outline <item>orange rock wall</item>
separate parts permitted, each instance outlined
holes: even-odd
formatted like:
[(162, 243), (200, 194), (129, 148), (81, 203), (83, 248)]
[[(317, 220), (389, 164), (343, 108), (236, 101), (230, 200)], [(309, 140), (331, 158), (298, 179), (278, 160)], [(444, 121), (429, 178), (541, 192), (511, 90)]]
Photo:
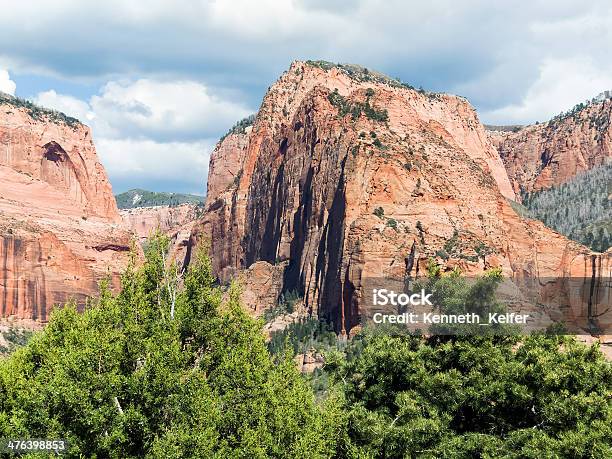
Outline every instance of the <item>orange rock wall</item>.
[[(297, 61), (267, 92), (251, 131), (232, 146), (219, 144), (210, 162), (217, 163), (221, 154), (240, 164), (231, 167), (243, 171), (237, 183), (216, 185), (214, 175), (209, 177), (209, 189), (225, 190), (208, 198), (206, 214), (192, 234), (191, 247), (209, 238), (214, 269), (224, 281), (258, 262), (286, 263), (280, 291), (297, 290), (303, 294), (306, 308), (333, 323), (338, 331), (350, 331), (367, 311), (363, 311), (364, 280), (371, 278), (414, 276), (422, 273), (430, 256), (449, 269), (459, 267), (465, 274), (478, 273), (490, 267), (500, 267), (507, 278), (530, 276), (552, 278), (591, 276), (591, 254), (586, 248), (563, 237), (539, 223), (525, 220), (515, 213), (507, 199), (517, 199), (503, 164), (472, 107), (461, 97), (442, 94), (426, 94), (407, 88), (353, 78), (338, 69), (325, 70)], [(351, 109), (359, 106), (389, 113), (387, 121), (372, 119), (363, 112), (357, 117)], [(605, 256), (599, 273), (610, 272), (609, 256)], [(443, 257), (440, 251), (452, 241), (452, 250)]]
[(11, 104), (10, 99), (0, 104), (0, 314), (4, 317), (45, 321), (54, 305), (73, 299), (80, 305), (84, 305), (86, 297), (96, 292), (98, 283), (105, 276), (110, 276), (114, 284), (118, 285), (118, 274), (127, 265), (130, 235), (122, 226), (110, 184), (96, 154), (89, 128), (81, 124), (70, 126), (43, 116), (39, 119), (32, 118), (26, 109)]

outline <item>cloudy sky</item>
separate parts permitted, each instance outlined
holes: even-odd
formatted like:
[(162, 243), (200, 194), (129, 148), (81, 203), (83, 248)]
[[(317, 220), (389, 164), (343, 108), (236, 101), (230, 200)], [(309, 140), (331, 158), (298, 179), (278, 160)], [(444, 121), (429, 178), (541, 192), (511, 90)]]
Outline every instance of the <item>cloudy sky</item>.
[(536, 0), (510, 2), (508, 7), (489, 0), (431, 0), (427, 2), (398, 0), (227, 0), (103, 0), (0, 0), (0, 89), (75, 116), (92, 126), (98, 151), (117, 193), (137, 186), (159, 191), (204, 192), (208, 157), (217, 139), (237, 120), (256, 111), (267, 87), (296, 59), (320, 59), (361, 64), (430, 90), (450, 92), (466, 96), (480, 112), (481, 121), (498, 124), (527, 123), (546, 119), (612, 87), (612, 1)]

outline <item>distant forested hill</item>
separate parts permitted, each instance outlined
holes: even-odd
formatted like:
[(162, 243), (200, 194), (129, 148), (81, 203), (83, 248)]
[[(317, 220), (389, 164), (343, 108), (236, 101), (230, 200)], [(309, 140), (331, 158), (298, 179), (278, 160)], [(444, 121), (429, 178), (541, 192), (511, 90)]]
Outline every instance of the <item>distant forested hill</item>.
[(575, 177), (571, 182), (543, 191), (525, 194), (523, 198), (523, 204), (527, 208), (529, 216), (540, 220), (550, 227), (574, 240), (584, 244), (596, 251), (602, 252), (608, 249), (612, 244), (612, 163), (591, 170)]
[(140, 189), (133, 189), (115, 196), (119, 209), (126, 209), (140, 207), (163, 206), (174, 206), (187, 203), (191, 203), (198, 204), (203, 203), (205, 197), (196, 195), (164, 192), (153, 192)]

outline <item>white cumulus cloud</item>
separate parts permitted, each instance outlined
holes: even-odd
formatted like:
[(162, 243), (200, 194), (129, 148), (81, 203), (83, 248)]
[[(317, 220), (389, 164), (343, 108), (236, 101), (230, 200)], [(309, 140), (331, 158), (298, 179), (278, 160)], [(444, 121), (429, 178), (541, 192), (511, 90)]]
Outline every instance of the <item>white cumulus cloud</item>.
[(68, 95), (59, 94), (54, 90), (50, 90), (39, 93), (34, 99), (34, 102), (38, 105), (45, 107), (54, 109), (73, 117), (77, 118), (87, 124), (95, 119), (95, 115), (91, 110), (90, 105), (86, 102)]
[(214, 145), (214, 141), (174, 142), (159, 142), (149, 139), (115, 139), (101, 138), (95, 139), (98, 153), (113, 183), (115, 191), (124, 191), (130, 188), (141, 187), (147, 187), (139, 184), (155, 183), (160, 184), (167, 191), (180, 191), (198, 194), (204, 194), (210, 154)]
[(13, 95), (15, 94), (16, 86), (16, 82), (12, 81), (9, 74), (7, 70), (0, 69), (0, 91)]
[(219, 133), (225, 131), (238, 120), (251, 113), (246, 106), (211, 94), (205, 85), (192, 81), (161, 81), (150, 79), (141, 79), (134, 81), (110, 81), (102, 87), (98, 95), (94, 95), (87, 101), (51, 90), (38, 93), (34, 98), (34, 102), (42, 106), (55, 109), (77, 118), (91, 126), (97, 151), (116, 191), (137, 187), (159, 190), (204, 193), (209, 157)]
[(481, 118), (485, 121), (492, 124), (521, 124), (526, 122), (545, 121), (562, 112), (569, 110), (576, 104), (589, 100), (605, 90), (612, 89), (612, 67), (608, 62), (603, 63), (593, 62), (590, 58), (582, 57), (568, 60), (551, 59), (544, 62), (539, 70), (539, 76), (527, 91), (520, 102), (511, 104), (482, 114)]
[[(460, 93), (485, 112), (521, 106), (528, 91), (538, 83), (539, 69), (549, 61), (569, 61), (586, 57), (597, 63), (612, 62), (612, 3), (608, 0), (534, 0), (517, 5), (483, 0), (438, 0), (430, 2), (359, 0), (352, 2), (337, 0), (173, 0), (83, 2), (79, 0), (23, 0), (11, 3), (10, 14), (0, 15), (0, 65), (23, 74), (35, 74), (102, 84), (114, 80), (101, 94), (100, 109), (115, 113), (127, 105), (129, 111), (112, 115), (123, 128), (140, 128), (145, 123), (164, 128), (159, 135), (179, 127), (182, 134), (193, 133), (193, 125), (186, 125), (184, 119), (194, 112), (189, 104), (184, 105), (185, 115), (150, 99), (178, 93), (183, 100), (194, 94), (201, 107), (219, 107), (219, 116), (242, 107), (219, 104), (210, 88), (192, 87), (184, 81), (205, 81), (248, 98), (250, 106), (259, 103), (265, 89), (295, 59), (322, 59), (363, 64), (427, 89)], [(207, 129), (217, 124), (205, 109), (202, 126)], [(174, 77), (177, 83), (159, 85), (159, 75)], [(608, 70), (604, 65), (594, 65), (604, 79)], [(28, 18), (26, 26), (14, 18)], [(141, 105), (131, 103), (134, 94)], [(547, 112), (541, 111), (536, 118), (543, 118)]]
[(201, 138), (208, 135), (214, 135), (251, 113), (244, 105), (217, 97), (211, 94), (208, 88), (202, 84), (192, 81), (157, 81), (149, 79), (141, 79), (133, 82), (109, 82), (102, 89), (101, 93), (91, 98), (90, 104), (98, 119), (97, 127), (102, 135), (114, 137), (141, 135), (166, 140), (178, 140)]

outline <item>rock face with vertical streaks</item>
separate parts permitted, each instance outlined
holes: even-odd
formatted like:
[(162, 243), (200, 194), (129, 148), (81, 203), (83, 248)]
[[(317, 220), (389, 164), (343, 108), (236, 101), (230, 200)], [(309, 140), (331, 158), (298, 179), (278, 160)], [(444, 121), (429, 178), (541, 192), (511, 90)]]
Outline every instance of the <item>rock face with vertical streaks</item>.
[(120, 214), (127, 228), (137, 237), (141, 244), (146, 243), (147, 239), (157, 231), (167, 236), (170, 241), (170, 251), (167, 261), (176, 261), (179, 266), (183, 266), (192, 229), (202, 212), (202, 206), (194, 204), (182, 204), (175, 206), (161, 206), (141, 207), (119, 210)]
[[(367, 279), (412, 277), (424, 272), (431, 257), (448, 270), (458, 267), (466, 274), (482, 273), (486, 268), (499, 267), (510, 280), (529, 276), (541, 279), (598, 278), (611, 275), (611, 254), (595, 254), (538, 223), (518, 216), (510, 203), (517, 198), (500, 157), (471, 105), (462, 97), (418, 91), (378, 73), (356, 66), (314, 62), (295, 62), (267, 92), (251, 130), (231, 144), (221, 141), (210, 160), (217, 170), (222, 156), (233, 160), (223, 166), (235, 172), (233, 182), (216, 183), (221, 174), (210, 173), (208, 188), (216, 191), (207, 197), (205, 214), (191, 236), (190, 251), (207, 239), (213, 259), (213, 268), (223, 281), (258, 263), (258, 273), (276, 273), (276, 269), (262, 269), (261, 263), (282, 267), (283, 273), (277, 292), (300, 291), (307, 309), (332, 323), (339, 332), (349, 333), (367, 313)], [(582, 302), (572, 314), (583, 317), (587, 308)], [(266, 279), (257, 279), (257, 284), (266, 284)]]
[(130, 235), (122, 226), (110, 184), (96, 154), (89, 128), (74, 119), (59, 113), (43, 109), (11, 96), (0, 94), (0, 310), (2, 316), (45, 321), (52, 307), (72, 299), (83, 306), (86, 298), (97, 291), (99, 280), (108, 275), (115, 286), (118, 282), (118, 274), (127, 264), (130, 245)]

